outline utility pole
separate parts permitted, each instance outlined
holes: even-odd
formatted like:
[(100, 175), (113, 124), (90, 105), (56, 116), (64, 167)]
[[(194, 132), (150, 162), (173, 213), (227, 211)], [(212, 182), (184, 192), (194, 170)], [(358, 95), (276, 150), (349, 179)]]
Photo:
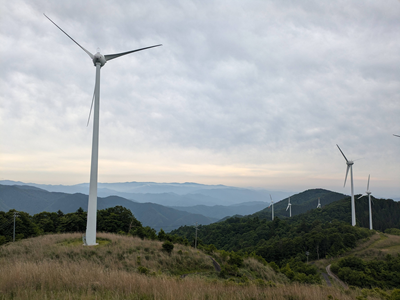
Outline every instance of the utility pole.
[(196, 226), (195, 227), (196, 231), (195, 238), (195, 249), (197, 249), (197, 236), (198, 224), (196, 221)]
[(14, 219), (13, 234), (13, 242), (15, 242), (15, 225), (16, 217), (19, 217), (18, 212), (14, 212), (14, 216), (13, 214)]

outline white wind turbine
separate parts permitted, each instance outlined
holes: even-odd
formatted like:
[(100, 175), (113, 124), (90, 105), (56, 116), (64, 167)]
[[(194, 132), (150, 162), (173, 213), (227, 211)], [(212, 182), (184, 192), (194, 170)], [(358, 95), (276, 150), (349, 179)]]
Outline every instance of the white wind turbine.
[(370, 230), (374, 229), (373, 228), (372, 221), (372, 217), (371, 200), (372, 202), (371, 196), (371, 192), (369, 191), (370, 175), (369, 175), (368, 179), (367, 190), (365, 194), (361, 195), (358, 199), (362, 198), (364, 196), (368, 196), (369, 204), (369, 215)]
[(290, 197), (288, 200), (288, 205), (286, 211), (289, 209), (290, 214), (290, 218), (292, 216), (291, 207), (292, 204), (290, 202)]
[(268, 208), (272, 206), (272, 222), (274, 219), (274, 209), (273, 202), (271, 194), (270, 196), (271, 202)]
[(321, 208), (320, 199), (319, 197), (318, 199), (318, 203), (317, 208)]
[(110, 60), (135, 52), (155, 47), (161, 46), (161, 44), (120, 53), (104, 55), (98, 52), (94, 55), (84, 48), (48, 17), (44, 13), (44, 16), (48, 19), (60, 30), (84, 51), (88, 54), (96, 68), (95, 87), (92, 103), (89, 115), (90, 116), (94, 100), (94, 114), (93, 127), (92, 148), (91, 161), (90, 182), (88, 206), (87, 221), (86, 236), (85, 242), (87, 246), (96, 245), (96, 233), (97, 211), (97, 191), (98, 169), (98, 153), (99, 131), (99, 112), (100, 90), (100, 69)]
[(355, 205), (354, 193), (353, 176), (352, 165), (355, 163), (352, 161), (347, 160), (347, 159), (342, 151), (338, 145), (337, 146), (338, 148), (342, 154), (346, 161), (347, 167), (346, 174), (345, 178), (344, 185), (345, 186), (349, 169), (350, 169), (351, 185), (351, 208), (352, 222), (352, 226), (356, 226)]

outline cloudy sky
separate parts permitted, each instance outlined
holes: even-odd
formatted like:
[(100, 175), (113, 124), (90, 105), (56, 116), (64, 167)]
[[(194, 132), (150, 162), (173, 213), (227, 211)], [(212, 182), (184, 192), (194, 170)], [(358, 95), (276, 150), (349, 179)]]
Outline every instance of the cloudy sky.
[(364, 193), (370, 173), (372, 194), (378, 197), (400, 197), (400, 139), (392, 135), (400, 133), (400, 0), (372, 1), (272, 1), (268, 0), (220, 1), (175, 0), (123, 1), (50, 1), (0, 0), (0, 64), (0, 179), (52, 184), (75, 184), (89, 181), (92, 123), (86, 126), (94, 87), (95, 69), (89, 56), (43, 16), (44, 12), (84, 47), (93, 53), (111, 54), (158, 44), (164, 46), (131, 54), (108, 62), (101, 70), (99, 182), (147, 181), (162, 182), (194, 182), (301, 192), (306, 189), (319, 187), (350, 194), (350, 185), (342, 188), (347, 164), (335, 145), (340, 146), (348, 159), (357, 160), (354, 165), (355, 193)]

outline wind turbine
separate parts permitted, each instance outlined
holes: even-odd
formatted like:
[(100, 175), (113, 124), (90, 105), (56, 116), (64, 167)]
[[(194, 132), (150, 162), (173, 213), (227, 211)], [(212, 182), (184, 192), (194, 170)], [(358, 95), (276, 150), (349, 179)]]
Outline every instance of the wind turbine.
[(98, 153), (99, 131), (99, 112), (100, 90), (100, 69), (110, 60), (135, 52), (155, 47), (161, 46), (161, 44), (138, 49), (120, 53), (103, 55), (99, 52), (93, 54), (84, 48), (48, 17), (44, 14), (45, 17), (50, 21), (84, 51), (88, 54), (96, 68), (95, 87), (92, 103), (89, 115), (90, 116), (94, 100), (94, 109), (93, 132), (92, 142), (91, 165), (90, 177), (89, 198), (88, 203), (87, 224), (85, 242), (88, 246), (96, 245), (96, 233), (97, 211), (97, 193), (98, 171)]
[(371, 200), (372, 202), (371, 196), (371, 192), (369, 191), (370, 175), (369, 175), (368, 179), (367, 190), (365, 194), (361, 195), (358, 199), (362, 198), (364, 196), (368, 196), (369, 204), (369, 213), (370, 221), (369, 219), (370, 226), (370, 230), (374, 229), (373, 228), (372, 221), (372, 217)]
[(271, 194), (270, 196), (271, 202), (268, 208), (272, 206), (272, 222), (274, 219), (274, 209), (273, 202)]
[(286, 211), (289, 209), (290, 214), (290, 218), (292, 216), (291, 209), (290, 197), (288, 200), (288, 205)]
[(321, 208), (320, 199), (319, 197), (318, 199), (318, 203), (317, 208)]
[(355, 205), (354, 193), (353, 176), (352, 165), (355, 163), (352, 161), (347, 160), (347, 159), (342, 151), (338, 145), (337, 146), (338, 148), (342, 154), (346, 161), (347, 167), (346, 174), (345, 178), (344, 185), (345, 186), (349, 169), (350, 169), (351, 183), (351, 208), (352, 222), (352, 226), (356, 226)]

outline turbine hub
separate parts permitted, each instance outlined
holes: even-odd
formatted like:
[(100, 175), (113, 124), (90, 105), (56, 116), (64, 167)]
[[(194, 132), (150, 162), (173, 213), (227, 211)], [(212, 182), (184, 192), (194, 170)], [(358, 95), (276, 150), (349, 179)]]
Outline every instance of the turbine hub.
[(106, 61), (105, 57), (99, 52), (98, 52), (94, 55), (93, 60), (94, 65), (95, 67), (97, 63), (100, 63), (101, 65), (101, 67), (105, 65)]
[(348, 161), (346, 162), (348, 166), (350, 166), (354, 164), (354, 162), (352, 161)]

